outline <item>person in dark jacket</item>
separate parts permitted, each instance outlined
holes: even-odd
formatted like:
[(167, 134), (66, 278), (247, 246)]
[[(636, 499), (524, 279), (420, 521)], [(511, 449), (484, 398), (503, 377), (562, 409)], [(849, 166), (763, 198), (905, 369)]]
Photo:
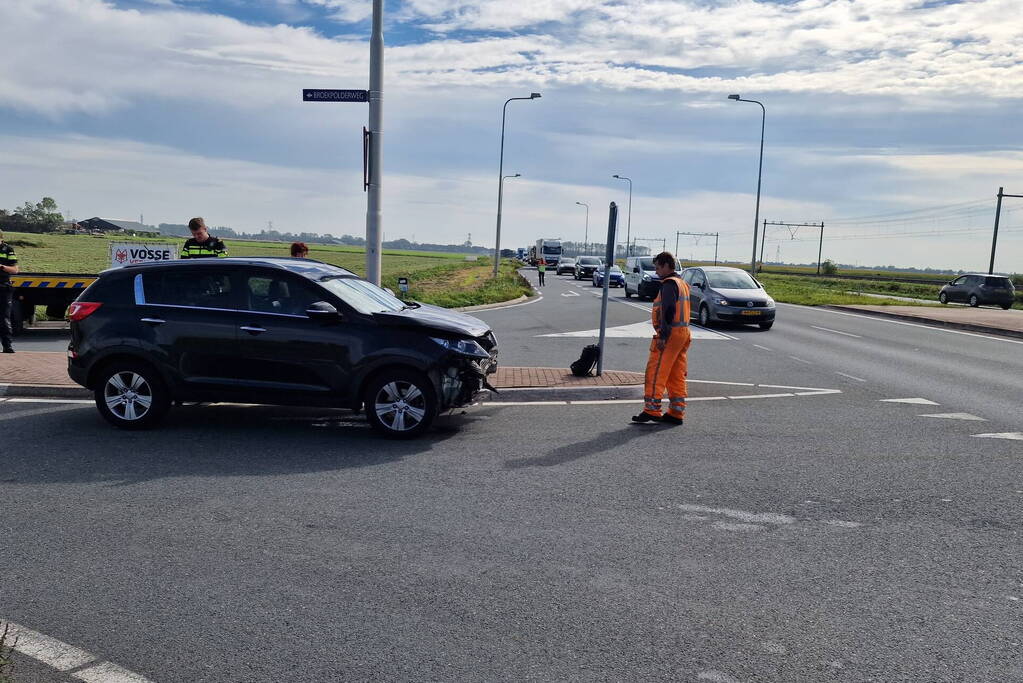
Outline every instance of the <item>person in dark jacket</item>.
[(14, 248), (3, 240), (3, 234), (0, 230), (0, 345), (3, 353), (14, 353), (12, 342), (13, 333), (11, 319), (13, 303), (13, 288), (11, 283), (10, 276), (19, 273), (18, 263)]
[(203, 218), (197, 217), (190, 220), (188, 226), (193, 236), (185, 242), (180, 258), (184, 259), (191, 258), (214, 258), (227, 256), (227, 248), (223, 241), (209, 234), (208, 230)]

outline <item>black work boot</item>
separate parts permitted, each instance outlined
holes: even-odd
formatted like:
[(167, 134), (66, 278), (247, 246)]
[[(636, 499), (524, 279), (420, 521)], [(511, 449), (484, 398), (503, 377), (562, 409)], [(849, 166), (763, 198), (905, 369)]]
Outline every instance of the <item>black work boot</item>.
[(674, 416), (670, 414), (666, 414), (661, 417), (661, 422), (672, 425), (682, 425), (685, 419)]
[(632, 422), (637, 423), (657, 422), (661, 421), (661, 417), (651, 415), (645, 412), (641, 412), (641, 413), (632, 417)]

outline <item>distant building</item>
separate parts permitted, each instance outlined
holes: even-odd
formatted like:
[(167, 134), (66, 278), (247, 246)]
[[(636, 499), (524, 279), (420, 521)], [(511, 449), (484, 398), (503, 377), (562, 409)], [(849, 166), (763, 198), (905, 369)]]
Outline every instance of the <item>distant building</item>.
[(89, 230), (99, 230), (105, 232), (156, 236), (160, 233), (151, 227), (135, 221), (129, 221), (109, 219), (105, 219), (96, 217), (77, 222), (82, 229)]

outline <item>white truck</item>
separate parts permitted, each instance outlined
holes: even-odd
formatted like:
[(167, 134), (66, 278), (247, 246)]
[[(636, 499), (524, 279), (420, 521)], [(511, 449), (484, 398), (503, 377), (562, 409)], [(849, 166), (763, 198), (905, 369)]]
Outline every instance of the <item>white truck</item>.
[(563, 253), (563, 250), (560, 239), (552, 239), (542, 238), (537, 240), (536, 245), (530, 247), (529, 260), (530, 264), (536, 266), (541, 257), (548, 266), (556, 265)]

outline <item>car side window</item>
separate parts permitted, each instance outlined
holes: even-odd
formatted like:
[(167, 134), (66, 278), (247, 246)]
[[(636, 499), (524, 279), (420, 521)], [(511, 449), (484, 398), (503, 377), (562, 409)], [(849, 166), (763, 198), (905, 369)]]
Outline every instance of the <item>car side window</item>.
[(142, 278), (145, 303), (149, 304), (183, 306), (199, 308), (226, 309), (236, 309), (230, 273), (205, 267), (201, 269), (187, 269), (179, 268), (169, 271), (143, 274)]
[(703, 273), (700, 271), (694, 271), (693, 275), (691, 279), (691, 283), (695, 286), (701, 286), (705, 285), (705, 279)]
[(692, 284), (693, 275), (693, 271), (688, 269), (683, 272), (682, 278), (684, 282), (688, 284)]
[(267, 313), (304, 316), (311, 303), (323, 300), (323, 296), (318, 294), (307, 284), (289, 277), (272, 274), (254, 274), (246, 277), (243, 291), (246, 301), (245, 310)]
[(967, 276), (961, 276), (953, 281), (951, 284), (954, 286), (960, 286), (966, 284), (967, 280)]

